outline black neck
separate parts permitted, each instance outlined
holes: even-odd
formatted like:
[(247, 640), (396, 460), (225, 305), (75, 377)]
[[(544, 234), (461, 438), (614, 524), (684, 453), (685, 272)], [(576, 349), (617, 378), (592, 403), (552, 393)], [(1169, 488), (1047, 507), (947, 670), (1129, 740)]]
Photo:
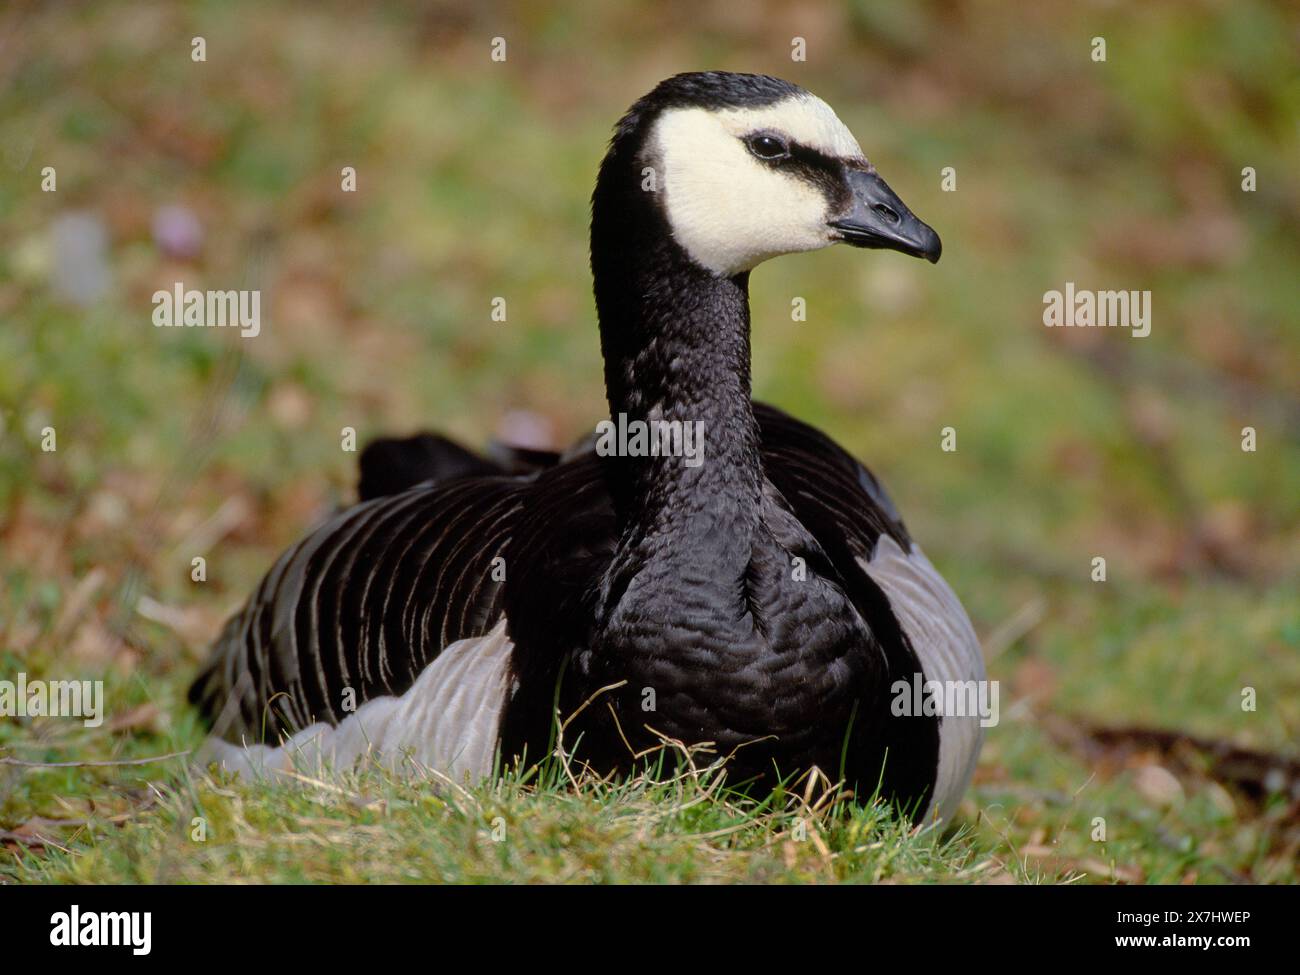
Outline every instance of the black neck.
[(674, 241), (655, 193), (642, 189), (640, 168), (621, 159), (616, 145), (604, 163), (593, 200), (592, 262), (611, 419), (702, 422), (704, 450), (701, 464), (690, 468), (680, 456), (610, 458), (605, 464), (622, 532), (621, 547), (625, 555), (671, 561), (681, 558), (708, 565), (720, 583), (746, 571), (762, 486), (757, 430), (751, 403), (747, 273), (728, 278), (715, 276), (692, 261)]

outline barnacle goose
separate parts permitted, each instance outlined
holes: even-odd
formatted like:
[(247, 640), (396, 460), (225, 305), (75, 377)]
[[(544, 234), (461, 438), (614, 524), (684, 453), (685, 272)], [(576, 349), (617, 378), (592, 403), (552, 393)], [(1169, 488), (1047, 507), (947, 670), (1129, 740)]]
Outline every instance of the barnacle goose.
[(768, 257), (846, 243), (939, 260), (940, 240), (879, 178), (852, 135), (823, 101), (791, 83), (764, 76), (706, 71), (671, 77), (633, 105), (616, 127), (592, 197), (591, 263), (611, 418), (703, 423), (707, 453), (692, 467), (679, 456), (606, 456), (586, 442), (560, 458), (537, 453), (488, 461), (436, 436), (376, 443), (362, 457), (362, 497), (283, 554), (218, 640), (190, 695), (214, 730), (199, 758), (246, 771), (324, 760), (343, 766), (368, 753), (395, 764), (411, 759), (461, 781), (491, 775), (496, 763), (538, 759), (553, 745), (556, 716), (580, 715), (564, 734), (579, 758), (599, 770), (627, 770), (634, 754), (666, 738), (731, 754), (731, 781), (765, 782), (815, 766), (869, 796), (877, 787), (916, 819), (950, 818), (972, 774), (983, 736), (978, 718), (892, 712), (896, 681), (982, 681), (985, 673), (977, 638), (957, 598), (913, 542), (888, 495), (867, 469), (822, 433), (750, 397), (748, 274)]

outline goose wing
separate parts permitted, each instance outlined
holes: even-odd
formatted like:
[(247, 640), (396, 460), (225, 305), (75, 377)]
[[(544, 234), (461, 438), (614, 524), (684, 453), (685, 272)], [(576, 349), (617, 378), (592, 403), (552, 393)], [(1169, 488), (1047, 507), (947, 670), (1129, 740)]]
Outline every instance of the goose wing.
[(189, 695), (218, 735), (232, 742), (272, 740), (319, 722), (335, 726), (358, 705), (377, 697), (402, 695), (445, 646), (490, 632), (502, 616), (505, 596), (498, 567), (521, 507), (526, 481), (502, 476), (466, 477), (443, 484), (428, 484), (361, 503), (341, 511), (280, 557), (241, 611), (227, 622)]
[[(852, 586), (855, 571), (883, 596), (887, 611), (875, 600), (859, 600), (875, 633), (901, 631), (925, 681), (940, 681), (964, 694), (988, 686), (981, 648), (971, 622), (956, 595), (907, 532), (897, 510), (878, 480), (859, 462), (823, 434), (773, 408), (755, 404), (762, 435), (765, 473), (788, 501), (799, 519), (821, 542)], [(943, 714), (939, 729), (939, 753), (929, 810), (944, 819), (950, 818), (973, 773), (984, 733), (979, 714)], [(910, 680), (912, 674), (896, 673), (890, 676)], [(908, 747), (905, 736), (894, 749)], [(882, 610), (893, 619), (881, 619)], [(911, 655), (899, 654), (900, 663)]]
[(813, 427), (769, 405), (755, 402), (754, 411), (759, 425), (765, 474), (790, 502), (802, 522), (824, 542), (829, 534), (846, 544), (854, 556), (870, 558), (881, 535), (889, 536), (906, 550), (912, 542), (892, 500), (872, 473), (831, 439)]

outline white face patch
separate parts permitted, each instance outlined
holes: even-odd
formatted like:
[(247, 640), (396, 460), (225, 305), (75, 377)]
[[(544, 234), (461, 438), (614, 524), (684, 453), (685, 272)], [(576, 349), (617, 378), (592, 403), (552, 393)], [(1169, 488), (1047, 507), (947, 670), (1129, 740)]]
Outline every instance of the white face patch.
[(782, 254), (819, 249), (838, 239), (828, 224), (828, 203), (824, 192), (795, 174), (766, 164), (753, 155), (742, 138), (757, 131), (769, 131), (830, 156), (864, 163), (858, 142), (826, 103), (805, 92), (769, 105), (752, 109), (679, 108), (665, 111), (657, 121), (650, 143), (657, 159), (649, 163), (661, 169), (660, 191), (674, 238), (699, 265), (726, 277), (750, 269), (767, 259)]

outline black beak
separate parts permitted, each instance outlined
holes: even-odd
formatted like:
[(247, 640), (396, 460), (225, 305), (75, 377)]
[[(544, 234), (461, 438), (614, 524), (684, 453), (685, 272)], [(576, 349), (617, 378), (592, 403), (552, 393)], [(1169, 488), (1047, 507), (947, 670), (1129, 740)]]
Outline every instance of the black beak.
[(839, 231), (842, 241), (858, 247), (896, 250), (937, 264), (942, 250), (940, 238), (934, 230), (915, 216), (878, 175), (859, 170), (848, 170), (847, 179), (853, 196), (846, 215), (830, 222), (830, 226)]

